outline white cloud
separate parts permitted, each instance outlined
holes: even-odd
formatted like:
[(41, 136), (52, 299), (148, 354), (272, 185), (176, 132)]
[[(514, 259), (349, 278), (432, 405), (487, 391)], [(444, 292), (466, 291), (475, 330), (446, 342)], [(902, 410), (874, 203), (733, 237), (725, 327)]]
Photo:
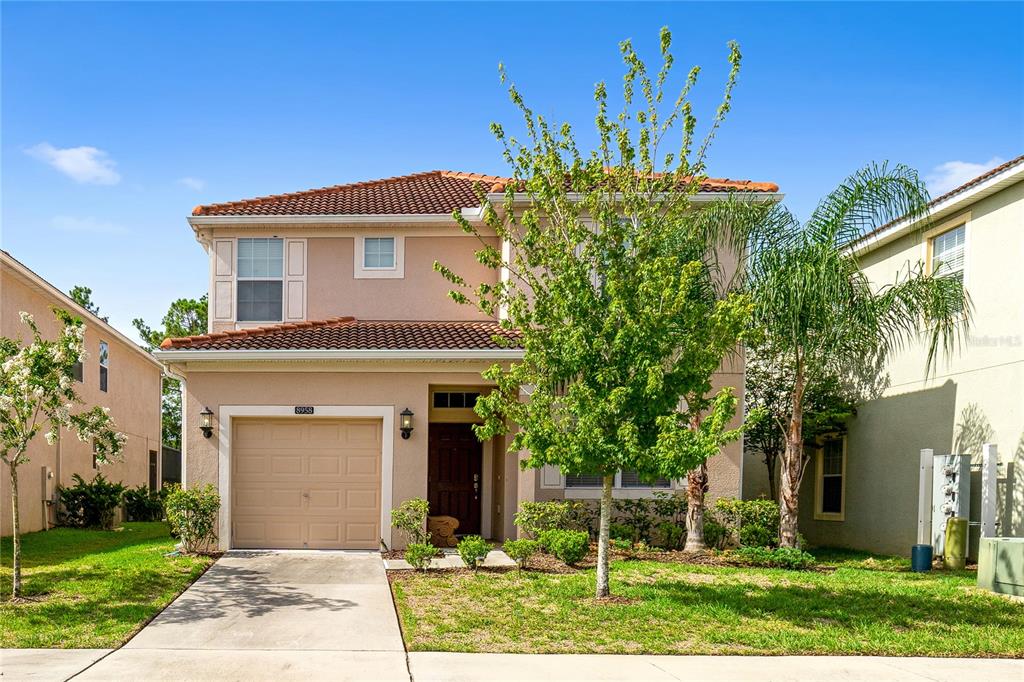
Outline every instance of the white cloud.
[(121, 177), (115, 169), (116, 164), (105, 151), (94, 147), (84, 146), (61, 149), (55, 147), (47, 142), (43, 142), (26, 150), (27, 154), (47, 163), (57, 170), (79, 183), (87, 184), (114, 185), (121, 181)]
[(205, 187), (205, 181), (201, 179), (189, 176), (177, 179), (177, 183), (187, 188), (197, 191), (202, 191)]
[(935, 167), (925, 178), (930, 194), (935, 198), (981, 175), (1006, 161), (999, 157), (993, 157), (985, 163), (975, 163), (957, 160), (945, 162)]
[(80, 217), (64, 215), (58, 215), (51, 219), (51, 224), (55, 229), (66, 232), (100, 234), (124, 234), (128, 232), (126, 228), (120, 225), (91, 217)]

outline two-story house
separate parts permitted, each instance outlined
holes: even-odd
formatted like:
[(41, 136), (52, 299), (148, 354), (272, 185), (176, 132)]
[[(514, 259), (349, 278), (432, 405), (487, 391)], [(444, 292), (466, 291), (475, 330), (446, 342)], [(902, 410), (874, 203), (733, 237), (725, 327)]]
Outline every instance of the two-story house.
[[(877, 380), (878, 395), (859, 405), (845, 435), (826, 440), (810, 461), (801, 490), (800, 529), (809, 542), (906, 555), (917, 538), (919, 467), (921, 450), (972, 455), (979, 465), (982, 445), (996, 443), (999, 457), (997, 480), (997, 534), (1004, 536), (1024, 536), (1024, 276), (1019, 263), (1024, 254), (1024, 155), (1002, 165), (932, 200), (927, 222), (902, 219), (880, 229), (855, 245), (860, 264), (872, 284), (879, 288), (896, 280), (900, 273), (919, 264), (940, 275), (961, 278), (971, 298), (973, 307), (969, 332), (950, 358), (940, 358), (934, 371), (926, 373), (926, 344), (912, 344), (890, 358)], [(748, 454), (748, 467), (757, 467), (745, 485), (748, 497), (765, 492), (763, 465)], [(972, 520), (978, 520), (980, 509), (980, 473), (973, 475)], [(977, 542), (977, 530), (972, 530), (972, 544)]]
[[(186, 485), (215, 484), (221, 493), (220, 543), (222, 548), (377, 548), (381, 540), (391, 546), (390, 509), (412, 496), (429, 499), (432, 514), (456, 516), (460, 532), (501, 539), (517, 535), (512, 518), (520, 501), (596, 496), (595, 481), (563, 478), (556, 469), (520, 470), (518, 457), (507, 455), (503, 436), (480, 443), (471, 431), (475, 399), (490, 389), (479, 373), (495, 362), (513, 362), (522, 352), (493, 342), (496, 335), (516, 340), (493, 319), (449, 299), (447, 282), (432, 269), (436, 259), (473, 283), (496, 282), (499, 274), (475, 261), (476, 238), (464, 234), (451, 217), (453, 210), (482, 225), (477, 186), (499, 197), (508, 179), (467, 173), (437, 171), (195, 208), (188, 222), (209, 257), (209, 334), (165, 341), (157, 355), (170, 372), (184, 379), (183, 476)], [(741, 451), (737, 443), (711, 462), (712, 496), (739, 494)], [(732, 191), (775, 197), (776, 185), (711, 179), (694, 199), (699, 203)], [(624, 471), (617, 478), (617, 496), (649, 495), (653, 488)], [(717, 384), (743, 388), (741, 361), (735, 361), (719, 376)], [(662, 480), (653, 486), (672, 488), (676, 483)]]
[[(29, 532), (48, 528), (56, 524), (56, 489), (58, 485), (72, 486), (74, 473), (89, 481), (99, 472), (110, 480), (132, 486), (144, 484), (155, 490), (160, 487), (161, 415), (162, 366), (149, 353), (4, 251), (0, 251), (0, 336), (26, 341), (31, 339), (29, 329), (20, 321), (19, 312), (31, 313), (44, 338), (56, 338), (61, 328), (52, 311), (54, 307), (66, 310), (84, 321), (87, 359), (78, 366), (75, 389), (87, 407), (100, 406), (108, 408), (118, 430), (126, 434), (127, 439), (122, 458), (116, 463), (97, 465), (91, 443), (83, 442), (74, 434), (62, 429), (58, 440), (52, 447), (39, 435), (28, 445), (28, 463), (18, 466), (20, 531)], [(12, 515), (10, 505), (10, 479), (8, 467), (3, 465), (0, 479), (0, 499), (4, 500), (0, 519), (0, 536), (12, 533)]]

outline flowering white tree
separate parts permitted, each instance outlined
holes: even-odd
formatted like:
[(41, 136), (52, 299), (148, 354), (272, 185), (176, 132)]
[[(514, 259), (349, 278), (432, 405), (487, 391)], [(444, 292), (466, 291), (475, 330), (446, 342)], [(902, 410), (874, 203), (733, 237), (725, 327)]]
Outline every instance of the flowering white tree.
[(82, 321), (63, 310), (54, 308), (54, 314), (63, 327), (56, 340), (44, 339), (31, 315), (25, 312), (20, 313), (21, 320), (31, 331), (31, 342), (24, 344), (16, 339), (0, 337), (0, 459), (9, 467), (13, 512), (13, 596), (18, 598), (21, 588), (21, 560), (18, 479), (18, 467), (28, 461), (27, 451), (31, 440), (44, 430), (47, 443), (55, 445), (62, 427), (74, 431), (82, 442), (93, 441), (97, 462), (106, 463), (119, 456), (126, 441), (126, 435), (115, 430), (107, 408), (97, 407), (72, 413), (83, 402), (74, 389), (74, 365), (85, 360), (84, 339), (85, 327)]

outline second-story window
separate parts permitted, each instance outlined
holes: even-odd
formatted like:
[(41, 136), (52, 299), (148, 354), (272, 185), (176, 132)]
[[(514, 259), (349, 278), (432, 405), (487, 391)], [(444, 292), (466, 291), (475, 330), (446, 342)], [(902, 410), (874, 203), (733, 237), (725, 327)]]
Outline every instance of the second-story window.
[(963, 281), (965, 261), (965, 226), (961, 225), (936, 236), (932, 239), (932, 259), (931, 266), (932, 272), (939, 276), (954, 277)]
[(282, 320), (283, 260), (283, 240), (278, 238), (238, 238), (237, 321), (278, 322)]
[(99, 380), (100, 390), (104, 392), (108, 392), (109, 362), (109, 348), (108, 343), (104, 341), (100, 341), (99, 360)]
[(395, 256), (395, 239), (392, 237), (367, 237), (363, 239), (364, 254), (363, 255), (363, 267), (366, 269), (394, 269), (396, 261)]

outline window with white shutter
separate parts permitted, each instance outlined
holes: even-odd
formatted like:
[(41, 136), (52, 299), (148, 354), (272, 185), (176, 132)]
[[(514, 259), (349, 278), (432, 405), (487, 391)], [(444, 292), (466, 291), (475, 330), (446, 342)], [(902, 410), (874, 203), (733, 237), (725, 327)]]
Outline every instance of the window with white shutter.
[(931, 261), (931, 271), (938, 276), (959, 278), (962, 282), (964, 278), (965, 254), (965, 224), (942, 233), (932, 238)]

